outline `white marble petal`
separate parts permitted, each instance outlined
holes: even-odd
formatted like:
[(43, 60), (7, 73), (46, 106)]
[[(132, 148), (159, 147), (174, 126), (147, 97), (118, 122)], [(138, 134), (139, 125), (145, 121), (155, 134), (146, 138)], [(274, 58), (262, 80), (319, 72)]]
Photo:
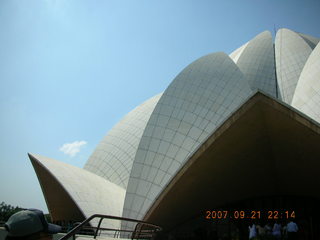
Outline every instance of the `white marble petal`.
[(276, 35), (275, 44), (276, 67), (277, 77), (279, 89), (280, 99), (287, 103), (287, 104), (291, 104), (292, 99), (302, 70), (308, 58), (312, 51), (312, 49), (302, 37), (298, 34), (288, 29), (283, 28), (279, 30)]
[(245, 76), (252, 90), (261, 90), (266, 93), (267, 93), (276, 98), (277, 98), (277, 86), (275, 69), (274, 52), (272, 37), (270, 31), (266, 31), (261, 33), (251, 40), (246, 46), (238, 60), (237, 64), (240, 69)]
[[(86, 218), (96, 213), (118, 216), (122, 216), (122, 212), (125, 194), (125, 190), (117, 185), (103, 178), (83, 169), (49, 158), (43, 156), (32, 154), (32, 161), (36, 161), (53, 176), (75, 202)], [(119, 228), (121, 222), (110, 220), (104, 220), (104, 225), (111, 227)]]
[(84, 168), (85, 169), (102, 177), (126, 189), (134, 158), (143, 132), (153, 110), (162, 94), (158, 94), (143, 103), (130, 112), (110, 130), (98, 145), (92, 155), (91, 155)]
[(297, 85), (292, 102), (292, 106), (304, 113), (318, 122), (320, 122), (320, 42), (318, 44), (311, 54), (306, 63), (304, 67)]
[(239, 69), (229, 56), (224, 53), (215, 53), (203, 57), (197, 60), (184, 69), (173, 81), (165, 91), (154, 110), (143, 134), (133, 165), (126, 194), (123, 216), (126, 217), (141, 219), (158, 195), (188, 158), (215, 129), (240, 105), (252, 94), (250, 87)]

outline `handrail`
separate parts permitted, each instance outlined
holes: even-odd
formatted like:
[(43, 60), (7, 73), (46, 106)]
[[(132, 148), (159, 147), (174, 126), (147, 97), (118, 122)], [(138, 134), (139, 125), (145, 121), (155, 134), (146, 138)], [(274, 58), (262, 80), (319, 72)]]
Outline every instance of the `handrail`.
[[(60, 240), (65, 240), (71, 237), (75, 238), (75, 234), (79, 232), (81, 228), (82, 228), (92, 220), (92, 219), (96, 218), (100, 218), (99, 222), (97, 227), (90, 227), (90, 229), (97, 229), (94, 233), (94, 239), (96, 239), (99, 230), (103, 230), (121, 232), (132, 232), (131, 239), (137, 239), (142, 236), (148, 236), (152, 237), (156, 232), (159, 232), (163, 229), (159, 226), (143, 221), (134, 219), (115, 216), (98, 214), (94, 214), (69, 231), (66, 235), (59, 239)], [(113, 229), (111, 228), (101, 228), (101, 224), (104, 218), (111, 219), (125, 221), (131, 222), (135, 222), (137, 223), (134, 230)], [(153, 228), (153, 229), (146, 230), (142, 230), (142, 226), (147, 226)], [(137, 228), (138, 224), (139, 226), (139, 231)], [(149, 234), (151, 235), (144, 235), (146, 234), (150, 233)]]

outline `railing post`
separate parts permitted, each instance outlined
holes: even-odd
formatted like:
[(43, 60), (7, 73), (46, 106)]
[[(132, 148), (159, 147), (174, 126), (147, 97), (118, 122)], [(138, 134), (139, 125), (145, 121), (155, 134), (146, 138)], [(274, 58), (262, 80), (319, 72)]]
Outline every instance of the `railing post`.
[[(114, 231), (115, 231), (114, 237), (118, 237), (121, 231), (122, 232), (130, 232), (132, 233), (131, 238), (140, 238), (138, 237), (150, 238), (150, 232), (151, 234), (151, 238), (153, 238), (154, 234), (159, 231), (161, 231), (161, 227), (158, 226), (153, 224), (138, 220), (134, 219), (113, 216), (107, 215), (95, 214), (85, 220), (71, 230), (64, 236), (59, 240), (66, 240), (70, 238), (71, 236), (74, 240), (76, 239), (75, 234), (79, 232), (81, 228), (82, 228), (87, 224), (94, 218), (100, 218), (99, 222), (97, 227), (90, 227), (90, 229), (96, 229), (94, 232), (94, 239), (96, 239), (99, 230)], [(137, 223), (134, 230), (117, 229), (109, 228), (101, 228), (101, 225), (104, 218), (105, 218), (124, 221), (133, 222)], [(147, 226), (151, 228), (150, 230), (146, 229), (147, 230), (143, 230), (143, 226)]]
[(94, 235), (94, 239), (96, 239), (96, 237), (100, 228), (103, 218), (104, 217), (101, 217), (96, 230)]

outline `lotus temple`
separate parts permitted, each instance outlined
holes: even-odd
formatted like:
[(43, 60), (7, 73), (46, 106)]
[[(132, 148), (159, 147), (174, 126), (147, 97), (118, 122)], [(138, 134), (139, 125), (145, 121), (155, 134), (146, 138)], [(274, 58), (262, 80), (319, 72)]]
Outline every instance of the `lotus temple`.
[[(28, 154), (40, 183), (52, 221), (81, 221), (96, 213), (123, 217), (147, 221), (161, 226), (164, 232), (176, 237), (188, 239), (202, 231), (215, 235), (222, 239), (236, 239), (247, 234), (248, 225), (253, 221), (272, 224), (276, 221), (283, 223), (293, 218), (307, 239), (320, 239), (320, 47), (319, 38), (282, 28), (278, 30), (274, 39), (269, 31), (262, 32), (230, 54), (219, 52), (206, 55), (196, 60), (182, 70), (164, 91), (150, 98), (130, 112), (108, 132), (98, 145), (82, 169), (50, 158), (34, 154)], [(131, 227), (117, 222), (107, 222), (109, 226), (121, 228)], [(220, 210), (228, 216), (219, 217), (213, 215)], [(244, 211), (245, 215), (239, 217), (239, 211)]]

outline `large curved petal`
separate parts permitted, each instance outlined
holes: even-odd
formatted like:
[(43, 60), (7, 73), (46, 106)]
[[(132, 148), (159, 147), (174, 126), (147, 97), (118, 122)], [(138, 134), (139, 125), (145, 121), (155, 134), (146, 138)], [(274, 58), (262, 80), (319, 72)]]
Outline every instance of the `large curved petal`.
[(253, 90), (259, 89), (266, 93), (267, 93), (274, 97), (277, 97), (277, 87), (275, 70), (274, 51), (271, 33), (268, 31), (266, 31), (261, 33), (249, 42), (237, 61), (237, 65), (245, 76)]
[(120, 186), (126, 190), (132, 165), (141, 137), (147, 123), (154, 108), (162, 94), (158, 94), (141, 104), (129, 113), (118, 123), (111, 129), (98, 145), (92, 155), (91, 155), (84, 168), (85, 169), (102, 177)]
[(308, 59), (302, 72), (298, 83), (296, 89), (292, 102), (292, 106), (298, 109), (315, 120), (320, 122), (320, 42), (317, 46), (313, 51)]
[(143, 134), (133, 165), (126, 194), (123, 216), (134, 218), (142, 218), (152, 203), (181, 166), (182, 166), (193, 151), (198, 148), (205, 139), (243, 102), (252, 94), (250, 87), (236, 64), (224, 53), (215, 53), (203, 57), (197, 60), (184, 69), (173, 81), (165, 91), (154, 110)]
[[(101, 177), (80, 168), (39, 155), (28, 154), (36, 172), (41, 186), (43, 190), (50, 213), (53, 218), (59, 220), (73, 220), (80, 218), (80, 213), (75, 217), (73, 213), (81, 212), (85, 218), (97, 213), (109, 215), (121, 216), (125, 194), (125, 190), (113, 183), (108, 181)], [(110, 228), (110, 226), (118, 228), (120, 223), (116, 221), (108, 220), (104, 220), (104, 224)], [(68, 199), (70, 202), (74, 202), (74, 207), (72, 204), (66, 205), (63, 199)], [(68, 195), (68, 198), (61, 198), (61, 196), (65, 196)], [(70, 211), (73, 207), (76, 210)], [(53, 185), (57, 187), (52, 187)]]
[(280, 98), (286, 103), (291, 104), (292, 99), (296, 88), (296, 86), (302, 70), (308, 58), (312, 51), (312, 49), (300, 35), (288, 29), (281, 29), (276, 33), (275, 45), (276, 67)]

